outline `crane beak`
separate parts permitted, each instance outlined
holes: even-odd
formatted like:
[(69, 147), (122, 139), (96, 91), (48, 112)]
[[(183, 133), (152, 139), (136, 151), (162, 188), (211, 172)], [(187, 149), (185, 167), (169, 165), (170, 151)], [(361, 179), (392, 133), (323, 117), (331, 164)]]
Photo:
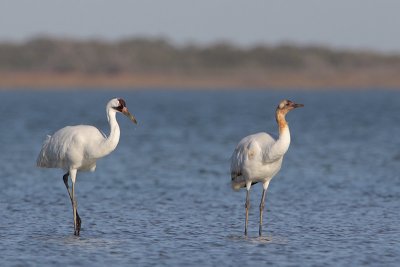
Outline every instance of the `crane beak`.
[(299, 104), (292, 102), (290, 104), (290, 108), (293, 109), (301, 107), (305, 107), (304, 106), (303, 104)]
[(299, 104), (295, 103), (293, 106), (293, 108), (305, 107), (304, 106), (303, 104)]
[(123, 107), (122, 111), (121, 112), (130, 119), (133, 123), (137, 124), (137, 121), (135, 117), (130, 113), (126, 107)]

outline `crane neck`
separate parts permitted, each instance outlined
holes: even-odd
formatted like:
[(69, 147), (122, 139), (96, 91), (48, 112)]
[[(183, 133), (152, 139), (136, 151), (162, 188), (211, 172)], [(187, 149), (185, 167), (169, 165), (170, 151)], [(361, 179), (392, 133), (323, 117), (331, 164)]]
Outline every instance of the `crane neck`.
[(288, 124), (285, 117), (286, 117), (287, 112), (277, 109), (276, 112), (276, 120), (278, 125), (279, 131), (279, 135), (280, 135), (286, 131), (290, 130), (289, 129)]
[(109, 124), (110, 128), (110, 132), (108, 136), (104, 139), (104, 141), (100, 146), (99, 152), (100, 151), (101, 151), (99, 157), (103, 157), (107, 155), (113, 151), (116, 147), (118, 144), (120, 136), (120, 128), (116, 119), (116, 114), (117, 112), (113, 109), (108, 107), (107, 112), (107, 117)]
[(110, 108), (107, 113), (108, 113), (108, 118), (110, 129), (110, 133), (108, 137), (107, 136), (107, 141), (109, 142), (112, 147), (112, 149), (113, 151), (116, 147), (119, 141), (120, 135), (120, 128), (118, 123), (116, 119), (116, 113), (117, 113), (114, 109)]
[(279, 137), (272, 149), (272, 150), (276, 156), (283, 156), (287, 151), (289, 147), (291, 139), (290, 136), (290, 132), (288, 124), (285, 118), (285, 117), (287, 113), (286, 111), (277, 109), (276, 114), (276, 120), (278, 125), (279, 131)]

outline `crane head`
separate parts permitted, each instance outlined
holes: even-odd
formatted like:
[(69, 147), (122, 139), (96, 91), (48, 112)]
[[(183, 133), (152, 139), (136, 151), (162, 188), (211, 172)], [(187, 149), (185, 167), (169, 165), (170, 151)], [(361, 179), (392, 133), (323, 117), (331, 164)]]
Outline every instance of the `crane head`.
[(279, 110), (285, 113), (286, 113), (291, 110), (296, 109), (294, 108), (304, 107), (304, 105), (302, 104), (298, 104), (286, 99), (281, 101), (277, 108), (277, 110)]
[(117, 111), (120, 112), (129, 118), (133, 123), (137, 124), (137, 121), (135, 117), (129, 112), (127, 107), (126, 106), (126, 102), (121, 98), (116, 98), (112, 100), (111, 101), (111, 108), (112, 108)]

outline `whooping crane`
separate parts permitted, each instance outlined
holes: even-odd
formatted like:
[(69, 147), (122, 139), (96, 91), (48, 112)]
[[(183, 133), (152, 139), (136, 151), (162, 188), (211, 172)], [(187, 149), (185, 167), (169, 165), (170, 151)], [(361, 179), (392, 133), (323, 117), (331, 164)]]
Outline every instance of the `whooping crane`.
[(231, 181), (233, 189), (238, 190), (244, 187), (247, 189), (245, 207), (246, 212), (245, 227), (245, 234), (247, 237), (248, 220), (248, 216), (250, 204), (249, 193), (252, 185), (259, 182), (263, 183), (263, 191), (260, 206), (259, 236), (262, 236), (262, 221), (265, 198), (267, 189), (271, 179), (277, 174), (281, 167), (283, 158), (289, 147), (290, 143), (290, 134), (288, 124), (285, 117), (288, 112), (296, 108), (305, 106), (302, 104), (297, 104), (288, 100), (282, 100), (276, 109), (276, 118), (279, 128), (279, 138), (275, 139), (270, 134), (262, 132), (247, 136), (240, 141), (233, 153), (231, 159)]
[[(106, 107), (107, 116), (110, 128), (110, 134), (107, 136), (93, 126), (85, 125), (67, 126), (59, 130), (52, 136), (48, 135), (37, 158), (37, 166), (47, 168), (60, 168), (67, 172), (63, 176), (63, 180), (68, 192), (72, 204), (74, 221), (74, 234), (78, 236), (80, 234), (81, 222), (77, 209), (77, 202), (75, 198), (75, 182), (78, 171), (94, 171), (96, 167), (96, 160), (105, 156), (112, 152), (116, 147), (119, 141), (120, 135), (120, 129), (116, 119), (116, 113), (120, 112), (128, 117), (133, 123), (137, 123), (135, 117), (129, 112), (123, 99), (119, 98), (114, 98), (109, 101)], [(68, 183), (68, 176), (71, 176), (72, 186), (72, 194), (70, 191)]]

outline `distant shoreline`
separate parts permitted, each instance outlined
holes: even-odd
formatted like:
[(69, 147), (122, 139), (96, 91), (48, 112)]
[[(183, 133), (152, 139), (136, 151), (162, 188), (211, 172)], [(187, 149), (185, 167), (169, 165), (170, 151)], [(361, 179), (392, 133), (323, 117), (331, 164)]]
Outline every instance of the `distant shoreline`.
[(306, 71), (300, 71), (252, 72), (226, 72), (202, 74), (162, 73), (145, 73), (95, 74), (70, 73), (28, 72), (0, 72), (0, 90), (9, 89), (51, 89), (53, 90), (65, 88), (84, 88), (125, 89), (129, 90), (154, 88), (159, 89), (212, 89), (244, 89), (248, 88), (264, 90), (273, 89), (321, 89), (325, 88), (346, 89), (369, 89), (373, 88), (392, 89), (400, 89), (400, 76), (397, 72), (389, 71), (362, 71), (317, 73)]
[(176, 46), (163, 39), (146, 39), (138, 38), (109, 42), (98, 40), (82, 40), (47, 38), (34, 38), (21, 43), (0, 43), (0, 89), (44, 89), (83, 88), (92, 89), (97, 88), (112, 89), (181, 89), (239, 89), (243, 88), (264, 89), (323, 89), (327, 88), (344, 89), (387, 88), (400, 89), (400, 54), (391, 55), (365, 51), (337, 50), (324, 47), (286, 45), (272, 46), (257, 46), (246, 48), (237, 47), (228, 43), (218, 43), (204, 47), (194, 45)]

